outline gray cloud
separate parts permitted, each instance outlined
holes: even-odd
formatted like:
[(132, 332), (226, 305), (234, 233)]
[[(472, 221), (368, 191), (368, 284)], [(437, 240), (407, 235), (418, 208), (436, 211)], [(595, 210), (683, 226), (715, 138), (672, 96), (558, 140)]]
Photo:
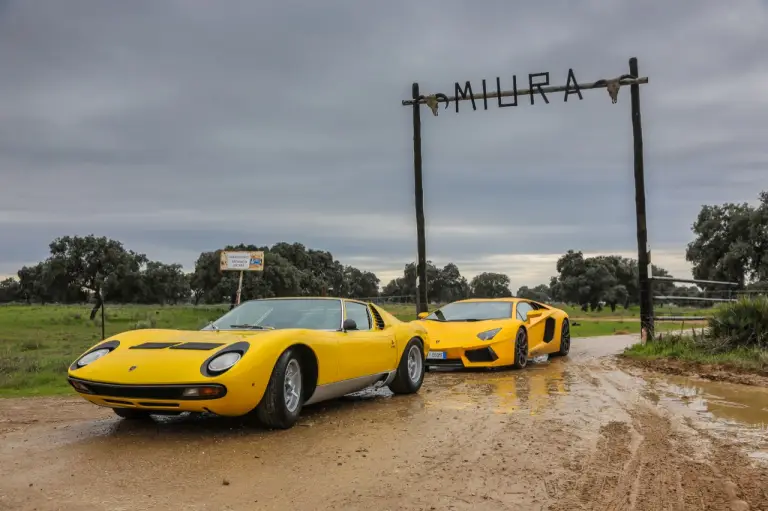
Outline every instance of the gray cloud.
[[(768, 161), (765, 84), (768, 80), (768, 8), (759, 0), (747, 0), (734, 4), (703, 0), (692, 10), (686, 2), (555, 2), (521, 5), (499, 0), (474, 3), (459, 0), (423, 2), (292, 2), (116, 1), (22, 2), (0, 2), (0, 274), (12, 274), (20, 265), (44, 258), (50, 238), (64, 234), (93, 232), (114, 237), (152, 257), (192, 265), (199, 252), (242, 241), (267, 245), (283, 239), (333, 251), (337, 257), (389, 277), (415, 256), (410, 111), (399, 103), (410, 95), (410, 83), (418, 80), (425, 92), (452, 92), (454, 81), (470, 80), (477, 91), (484, 77), (493, 89), (497, 75), (508, 88), (514, 73), (521, 87), (530, 72), (550, 71), (552, 82), (564, 83), (570, 67), (583, 82), (626, 73), (628, 57), (636, 55), (651, 84), (642, 87), (650, 244), (672, 271), (686, 273), (682, 250), (691, 237), (690, 226), (702, 204), (755, 200)], [(585, 91), (583, 101), (552, 96), (549, 106), (520, 97), (520, 107), (472, 111), (469, 103), (423, 117), (428, 256), (437, 262), (463, 261), (468, 273), (490, 268), (512, 274), (514, 286), (537, 283), (555, 271), (553, 258), (570, 248), (631, 254), (635, 249), (631, 132), (628, 89), (622, 89), (614, 106), (605, 91)]]

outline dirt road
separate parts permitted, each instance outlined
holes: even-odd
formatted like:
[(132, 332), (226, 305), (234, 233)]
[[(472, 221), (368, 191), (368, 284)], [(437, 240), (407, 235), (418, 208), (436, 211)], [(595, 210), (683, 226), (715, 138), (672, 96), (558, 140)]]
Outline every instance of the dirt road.
[(249, 429), (232, 420), (179, 418), (148, 424), (120, 422), (109, 412), (75, 399), (0, 400), (0, 510), (233, 510), (324, 509), (589, 510), (716, 510), (768, 509), (768, 389), (637, 376), (617, 368), (610, 355), (636, 340), (634, 335), (603, 338), (574, 339), (571, 356), (516, 371), (488, 373), (429, 373), (420, 395), (392, 398), (386, 391), (307, 408), (299, 425), (289, 431), (271, 432)]

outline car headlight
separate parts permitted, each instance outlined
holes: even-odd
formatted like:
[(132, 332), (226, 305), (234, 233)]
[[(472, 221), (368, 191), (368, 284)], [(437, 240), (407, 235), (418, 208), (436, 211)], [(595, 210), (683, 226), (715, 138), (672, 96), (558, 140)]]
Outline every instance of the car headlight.
[(241, 353), (233, 351), (230, 351), (216, 357), (209, 362), (207, 366), (208, 370), (212, 373), (221, 373), (233, 367), (242, 357)]
[(501, 331), (501, 328), (498, 328), (490, 330), (484, 331), (476, 335), (479, 339), (484, 341), (488, 341), (494, 338), (497, 333)]
[(83, 367), (91, 363), (108, 354), (112, 350), (108, 348), (101, 348), (88, 353), (82, 357), (77, 361), (77, 367)]

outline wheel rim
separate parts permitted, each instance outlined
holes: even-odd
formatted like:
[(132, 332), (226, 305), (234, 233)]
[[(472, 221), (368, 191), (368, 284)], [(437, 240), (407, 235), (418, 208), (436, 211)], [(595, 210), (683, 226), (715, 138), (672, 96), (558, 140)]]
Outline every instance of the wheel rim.
[(528, 354), (528, 350), (527, 337), (524, 331), (519, 331), (516, 344), (518, 356), (518, 363), (521, 365), (525, 365), (527, 362)]
[(285, 406), (289, 412), (294, 412), (298, 407), (300, 400), (302, 386), (301, 371), (298, 361), (295, 359), (291, 359), (286, 368), (284, 382), (284, 392)]
[(423, 364), (420, 351), (417, 345), (413, 345), (409, 350), (407, 357), (407, 367), (409, 379), (416, 384), (421, 376), (422, 368)]
[(569, 323), (566, 319), (563, 324), (561, 338), (561, 351), (568, 352), (570, 347), (570, 332)]

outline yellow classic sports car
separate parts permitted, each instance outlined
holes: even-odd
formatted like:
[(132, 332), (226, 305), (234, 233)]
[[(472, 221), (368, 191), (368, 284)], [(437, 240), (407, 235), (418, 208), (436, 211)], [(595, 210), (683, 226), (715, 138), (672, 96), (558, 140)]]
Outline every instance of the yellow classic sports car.
[(297, 421), (303, 406), (338, 397), (370, 387), (388, 386), (394, 394), (410, 394), (418, 391), (423, 383), (425, 348), (429, 340), (424, 325), (402, 321), (374, 305), (354, 300), (334, 298), (276, 298), (246, 301), (199, 331), (152, 329), (127, 331), (104, 340), (81, 355), (68, 369), (68, 382), (83, 398), (97, 405), (109, 407), (121, 418), (147, 418), (150, 414), (209, 413), (225, 416), (244, 416), (271, 428), (288, 429)]
[(431, 313), (420, 313), (417, 322), (423, 323), (429, 333), (427, 363), (428, 367), (449, 367), (458, 368), (511, 366), (518, 369), (525, 367), (529, 358), (542, 354), (553, 356), (566, 356), (570, 348), (570, 327), (568, 315), (565, 311), (537, 302), (515, 298), (469, 299), (450, 303)]

